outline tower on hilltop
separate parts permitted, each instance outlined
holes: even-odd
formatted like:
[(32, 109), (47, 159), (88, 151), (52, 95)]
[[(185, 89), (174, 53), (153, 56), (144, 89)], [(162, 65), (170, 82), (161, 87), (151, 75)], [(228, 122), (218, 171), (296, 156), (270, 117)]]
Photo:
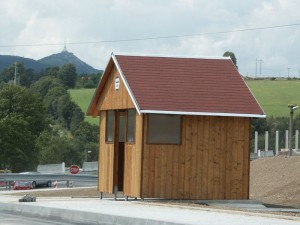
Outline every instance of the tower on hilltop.
[(62, 52), (68, 52), (67, 49), (66, 45), (66, 41), (65, 40), (65, 44)]

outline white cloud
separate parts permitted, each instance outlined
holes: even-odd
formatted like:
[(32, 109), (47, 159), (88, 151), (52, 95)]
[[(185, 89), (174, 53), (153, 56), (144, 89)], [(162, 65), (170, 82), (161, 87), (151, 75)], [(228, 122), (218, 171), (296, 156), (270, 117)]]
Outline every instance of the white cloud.
[[(84, 1), (58, 0), (0, 0), (0, 20), (1, 34), (0, 45), (37, 44), (55, 44), (59, 43), (63, 45), (0, 48), (0, 54), (12, 54), (37, 59), (62, 51), (65, 39), (68, 43), (154, 37), (175, 35), (196, 34), (287, 24), (300, 23), (300, 16), (299, 12), (300, 2), (296, 0), (287, 1), (283, 0), (275, 0), (263, 1), (259, 0), (247, 1), (229, 0), (225, 1), (219, 0), (206, 1), (202, 0), (167, 0), (163, 1), (137, 0), (88, 0)], [(284, 74), (288, 67), (297, 74), (300, 68), (297, 51), (300, 46), (300, 26), (283, 28), (210, 35), (196, 36), (173, 39), (165, 39), (129, 42), (100, 43), (96, 44), (68, 45), (68, 49), (80, 58), (95, 67), (103, 69), (111, 52), (151, 54), (204, 56), (213, 55), (220, 56), (227, 50), (235, 52), (240, 70), (244, 74), (255, 75), (255, 59), (263, 59), (262, 65), (263, 73), (273, 75)]]

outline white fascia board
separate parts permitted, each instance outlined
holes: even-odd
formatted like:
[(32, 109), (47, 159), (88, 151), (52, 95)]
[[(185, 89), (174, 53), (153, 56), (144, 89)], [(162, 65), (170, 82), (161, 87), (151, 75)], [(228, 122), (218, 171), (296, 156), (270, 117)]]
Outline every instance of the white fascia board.
[(193, 112), (175, 111), (168, 111), (150, 110), (140, 110), (141, 113), (158, 114), (163, 114), (182, 115), (190, 115), (209, 116), (214, 116), (233, 117), (241, 117), (260, 118), (266, 118), (266, 115), (254, 114), (247, 114), (229, 113), (222, 113), (204, 112)]
[(116, 57), (115, 56), (113, 52), (111, 55), (111, 56), (121, 77), (122, 80), (126, 88), (126, 89), (128, 92), (132, 101), (133, 101), (135, 107), (139, 115), (141, 114), (139, 105), (138, 104), (130, 88), (126, 79), (118, 62)]
[(117, 54), (115, 55), (125, 56), (129, 56), (146, 57), (152, 57), (159, 58), (157, 57), (166, 58), (179, 58), (196, 59), (209, 59), (226, 60), (230, 60), (232, 59), (228, 56), (204, 56), (188, 55), (172, 54), (174, 55), (158, 54), (144, 54), (140, 53), (136, 54), (132, 53), (128, 53), (124, 52), (126, 53)]

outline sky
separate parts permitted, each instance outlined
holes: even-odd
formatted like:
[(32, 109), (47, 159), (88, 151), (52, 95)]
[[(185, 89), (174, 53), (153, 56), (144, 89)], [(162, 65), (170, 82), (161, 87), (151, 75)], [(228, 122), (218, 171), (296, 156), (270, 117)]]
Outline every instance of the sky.
[(268, 76), (295, 77), (300, 78), (300, 60), (298, 56), (300, 49), (300, 0), (253, 0), (249, 1), (231, 0), (109, 0), (0, 0), (0, 55), (16, 55), (29, 58), (39, 59), (62, 51), (66, 42), (67, 50), (97, 69), (105, 69), (111, 53), (118, 54), (196, 57), (221, 57), (225, 51), (230, 51), (235, 54), (241, 75), (257, 77)]

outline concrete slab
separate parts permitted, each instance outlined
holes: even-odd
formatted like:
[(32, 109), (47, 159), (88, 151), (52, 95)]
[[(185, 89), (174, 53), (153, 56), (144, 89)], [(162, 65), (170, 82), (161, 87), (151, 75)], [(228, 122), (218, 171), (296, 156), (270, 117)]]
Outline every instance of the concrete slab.
[(263, 209), (267, 208), (263, 205), (262, 201), (254, 200), (200, 200), (195, 202), (197, 203), (195, 204), (205, 204), (211, 206), (224, 206), (236, 208), (253, 209)]
[(241, 225), (263, 224), (282, 225), (300, 225), (300, 218), (288, 216), (274, 215), (267, 215), (248, 212), (234, 211), (207, 208), (205, 207), (194, 207), (162, 204), (144, 201), (114, 201), (109, 199), (99, 200), (101, 199), (75, 198), (64, 197), (56, 198), (37, 198), (36, 202), (19, 203), (18, 200), (20, 197), (0, 194), (0, 210), (13, 211), (18, 213), (22, 213), (47, 217), (53, 216), (75, 222), (80, 222), (88, 224), (165, 224), (170, 224), (211, 225)]

